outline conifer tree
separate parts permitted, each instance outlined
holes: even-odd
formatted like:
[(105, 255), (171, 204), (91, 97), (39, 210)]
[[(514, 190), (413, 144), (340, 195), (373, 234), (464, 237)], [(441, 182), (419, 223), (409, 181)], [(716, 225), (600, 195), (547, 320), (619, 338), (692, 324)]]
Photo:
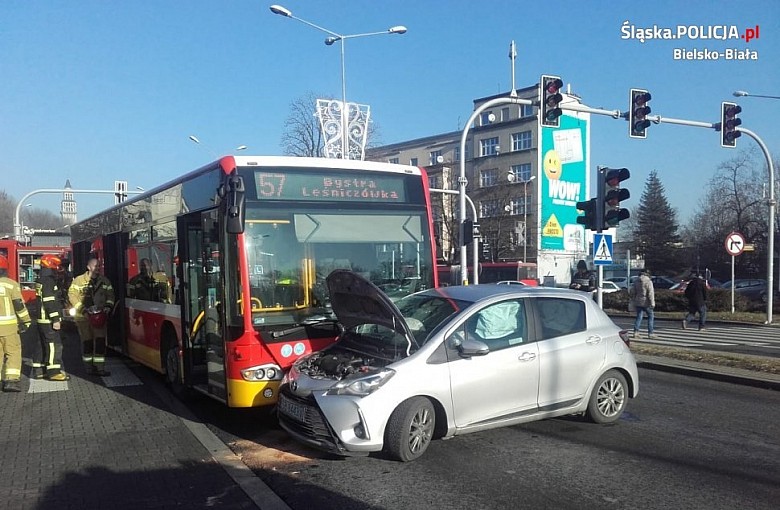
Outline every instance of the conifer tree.
[(637, 251), (645, 258), (645, 266), (654, 274), (675, 274), (679, 269), (677, 248), (680, 241), (676, 211), (670, 206), (665, 193), (665, 189), (657, 175), (657, 171), (653, 170), (649, 175), (642, 194), (639, 205), (633, 214), (635, 218), (635, 227), (634, 236)]

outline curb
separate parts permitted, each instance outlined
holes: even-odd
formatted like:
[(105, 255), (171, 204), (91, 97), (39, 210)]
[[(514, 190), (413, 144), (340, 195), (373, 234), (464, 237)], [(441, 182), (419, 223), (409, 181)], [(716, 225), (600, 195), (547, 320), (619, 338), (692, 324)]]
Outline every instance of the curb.
[(655, 360), (641, 360), (637, 359), (637, 366), (641, 368), (666, 372), (737, 384), (773, 390), (780, 391), (780, 376), (776, 376), (772, 374), (763, 374), (759, 372), (749, 373), (738, 373), (731, 369), (725, 369), (715, 365), (693, 366), (683, 363), (666, 362)]

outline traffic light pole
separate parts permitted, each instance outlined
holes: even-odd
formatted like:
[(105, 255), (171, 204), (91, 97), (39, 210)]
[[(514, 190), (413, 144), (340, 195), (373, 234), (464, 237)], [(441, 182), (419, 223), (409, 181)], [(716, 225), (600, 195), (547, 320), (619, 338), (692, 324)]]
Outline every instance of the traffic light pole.
[[(765, 157), (769, 174), (769, 187), (770, 197), (767, 203), (769, 210), (767, 252), (768, 250), (767, 273), (767, 324), (771, 324), (773, 320), (773, 290), (775, 217), (775, 181), (774, 168), (770, 152), (765, 144), (758, 135), (747, 129), (740, 127), (735, 127), (736, 131), (742, 132), (754, 139), (761, 149)], [(650, 115), (646, 118), (655, 124), (663, 123), (705, 128), (721, 131), (721, 122), (711, 123), (664, 117), (657, 115)], [(610, 110), (591, 108), (583, 105), (563, 103), (560, 108), (567, 110), (609, 116), (616, 119), (623, 118), (627, 120), (629, 116), (628, 111), (624, 114), (617, 110)]]
[[(459, 228), (460, 236), (459, 241), (461, 274), (459, 282), (463, 285), (468, 285), (467, 249), (462, 243), (464, 236), (463, 230), (466, 219), (466, 188), (468, 181), (466, 177), (465, 163), (466, 157), (466, 144), (469, 130), (471, 126), (476, 120), (482, 112), (494, 106), (506, 104), (531, 105), (538, 105), (540, 101), (535, 101), (513, 97), (503, 97), (490, 100), (483, 104), (474, 111), (466, 123), (462, 133), (460, 144), (460, 174), (458, 180), (459, 208)], [(473, 243), (473, 248), (476, 252), (477, 246), (476, 238)]]
[[(474, 235), (472, 255), (473, 273), (474, 284), (479, 284), (479, 275), (477, 269), (479, 264), (478, 261), (479, 254), (478, 253), (478, 237)], [(474, 225), (478, 224), (478, 218), (475, 206), (471, 198), (466, 195), (465, 199), (471, 207)], [(459, 194), (459, 191), (445, 189), (429, 188), (429, 191), (444, 194)], [(461, 229), (463, 225), (461, 222)]]
[[(82, 190), (67, 188), (69, 189), (40, 189), (34, 190), (23, 196), (19, 201), (15, 210), (14, 223), (14, 239), (18, 241), (22, 239), (23, 234), (20, 216), (21, 207), (26, 201), (30, 197), (37, 194), (54, 194), (71, 193), (100, 194), (115, 194), (117, 190)], [(140, 194), (140, 191), (124, 191), (125, 194), (130, 195)]]
[(775, 209), (776, 205), (775, 201), (774, 168), (770, 152), (761, 138), (753, 132), (745, 128), (737, 127), (737, 131), (744, 133), (754, 139), (761, 149), (766, 159), (770, 180), (768, 205), (769, 209), (769, 229), (767, 250), (768, 250), (767, 292), (767, 324), (771, 324), (773, 317), (773, 296), (774, 292), (773, 283), (773, 274), (775, 218)]

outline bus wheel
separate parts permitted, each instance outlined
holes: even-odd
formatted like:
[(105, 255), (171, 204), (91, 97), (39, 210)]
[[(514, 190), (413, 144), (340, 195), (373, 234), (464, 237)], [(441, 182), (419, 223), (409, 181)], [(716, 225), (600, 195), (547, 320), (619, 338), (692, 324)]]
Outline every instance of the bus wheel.
[(180, 368), (181, 366), (179, 358), (179, 348), (176, 339), (164, 342), (166, 346), (165, 355), (165, 380), (167, 385), (171, 388), (172, 392), (181, 398), (186, 396), (185, 386), (184, 386)]

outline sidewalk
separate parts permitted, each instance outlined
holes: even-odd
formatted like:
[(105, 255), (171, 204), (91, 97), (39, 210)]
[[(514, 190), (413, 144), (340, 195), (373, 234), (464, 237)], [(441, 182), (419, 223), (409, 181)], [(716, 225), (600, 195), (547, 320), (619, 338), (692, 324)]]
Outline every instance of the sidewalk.
[(0, 463), (3, 475), (0, 479), (0, 509), (16, 510), (27, 509), (137, 509), (187, 508), (254, 509), (287, 507), (240, 460), (203, 425), (188, 417), (186, 408), (172, 398), (156, 375), (146, 370), (130, 371), (127, 359), (110, 358), (106, 368), (112, 373), (107, 377), (88, 376), (81, 365), (79, 340), (71, 333), (64, 337), (65, 368), (72, 378), (66, 382), (31, 380), (24, 375), (21, 393), (0, 393)]

